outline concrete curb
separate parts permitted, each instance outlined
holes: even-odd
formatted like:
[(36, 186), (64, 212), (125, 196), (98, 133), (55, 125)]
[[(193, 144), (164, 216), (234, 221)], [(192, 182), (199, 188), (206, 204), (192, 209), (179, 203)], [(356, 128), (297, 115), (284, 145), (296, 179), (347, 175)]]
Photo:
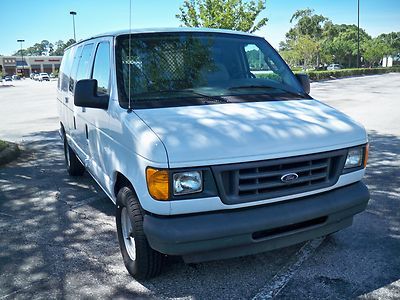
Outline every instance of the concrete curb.
[(17, 144), (13, 143), (7, 142), (7, 147), (0, 152), (0, 166), (4, 165), (14, 160), (19, 156), (20, 152), (20, 150)]

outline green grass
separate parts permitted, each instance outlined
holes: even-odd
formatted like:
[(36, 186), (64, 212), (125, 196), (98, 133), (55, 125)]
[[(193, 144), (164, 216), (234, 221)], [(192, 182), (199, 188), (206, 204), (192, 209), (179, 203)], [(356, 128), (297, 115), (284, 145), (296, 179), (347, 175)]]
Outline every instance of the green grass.
[(7, 147), (7, 143), (1, 140), (0, 141), (0, 152), (6, 148)]

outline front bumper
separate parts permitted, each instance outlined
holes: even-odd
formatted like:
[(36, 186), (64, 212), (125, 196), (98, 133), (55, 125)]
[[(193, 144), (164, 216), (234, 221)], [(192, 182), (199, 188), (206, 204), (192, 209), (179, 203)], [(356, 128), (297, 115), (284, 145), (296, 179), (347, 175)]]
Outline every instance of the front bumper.
[(353, 184), (326, 192), (301, 198), (238, 210), (212, 212), (203, 214), (167, 217), (144, 215), (144, 231), (152, 248), (162, 253), (170, 255), (183, 255), (186, 262), (196, 262), (248, 255), (284, 247), (329, 234), (350, 226), (354, 215), (361, 212), (366, 208), (369, 198), (369, 191), (361, 181)]

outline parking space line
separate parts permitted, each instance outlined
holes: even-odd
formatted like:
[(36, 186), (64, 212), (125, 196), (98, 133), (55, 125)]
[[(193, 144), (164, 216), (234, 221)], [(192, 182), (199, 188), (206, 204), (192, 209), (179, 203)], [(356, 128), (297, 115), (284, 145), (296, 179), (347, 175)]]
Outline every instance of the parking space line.
[(280, 293), (303, 263), (309, 258), (322, 243), (326, 237), (322, 237), (307, 242), (301, 247), (289, 261), (286, 265), (284, 265), (272, 279), (270, 282), (269, 282), (252, 298), (253, 300), (272, 299)]
[(48, 280), (46, 279), (41, 279), (37, 281), (36, 281), (17, 290), (15, 290), (9, 293), (4, 295), (0, 295), (0, 300), (7, 299), (7, 298), (16, 297), (16, 295), (23, 291), (27, 290), (34, 286), (36, 286), (39, 284), (41, 284)]

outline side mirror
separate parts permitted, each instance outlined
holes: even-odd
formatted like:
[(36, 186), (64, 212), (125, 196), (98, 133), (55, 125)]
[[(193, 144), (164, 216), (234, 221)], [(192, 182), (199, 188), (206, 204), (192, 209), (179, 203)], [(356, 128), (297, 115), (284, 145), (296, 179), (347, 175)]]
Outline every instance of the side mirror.
[(308, 94), (310, 93), (310, 83), (309, 76), (307, 74), (299, 73), (300, 74), (295, 74), (295, 75), (297, 79), (300, 83), (302, 86), (305, 92)]
[(109, 100), (109, 95), (97, 95), (97, 80), (93, 79), (85, 79), (77, 81), (75, 86), (74, 95), (74, 104), (75, 106), (92, 108), (107, 109)]

